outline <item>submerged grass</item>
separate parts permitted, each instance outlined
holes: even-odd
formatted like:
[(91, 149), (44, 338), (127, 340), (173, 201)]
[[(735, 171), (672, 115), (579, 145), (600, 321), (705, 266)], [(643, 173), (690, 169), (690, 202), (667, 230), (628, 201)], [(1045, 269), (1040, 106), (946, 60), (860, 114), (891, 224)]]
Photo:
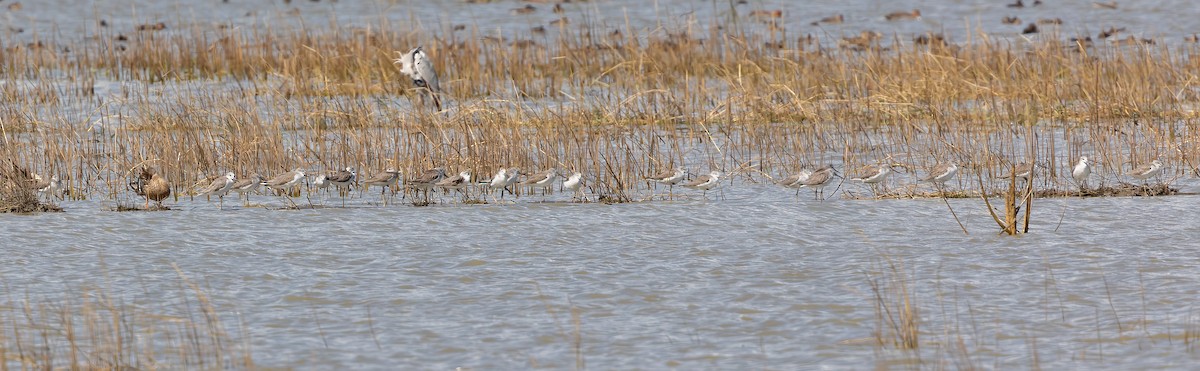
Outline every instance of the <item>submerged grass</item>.
[(228, 332), (217, 311), (205, 292), (180, 272), (181, 299), (164, 308), (150, 308), (143, 305), (127, 303), (103, 289), (88, 287), (69, 293), (77, 296), (34, 298), (27, 294), (22, 298), (8, 296), (0, 306), (0, 331), (0, 353), (4, 368), (37, 369), (67, 368), (76, 369), (255, 369), (247, 344), (240, 342)]

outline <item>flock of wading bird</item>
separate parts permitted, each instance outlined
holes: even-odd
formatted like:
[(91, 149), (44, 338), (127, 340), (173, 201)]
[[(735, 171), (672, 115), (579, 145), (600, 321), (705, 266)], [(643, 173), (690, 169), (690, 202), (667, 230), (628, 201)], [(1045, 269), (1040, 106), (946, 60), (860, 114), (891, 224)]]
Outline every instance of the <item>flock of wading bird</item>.
[[(424, 204), (430, 204), (430, 191), (461, 192), (465, 203), (471, 199), (473, 186), (482, 188), (484, 192), (497, 191), (501, 200), (507, 192), (517, 197), (516, 190), (522, 187), (545, 192), (559, 183), (559, 170), (553, 169), (527, 175), (518, 168), (501, 168), (491, 178), (476, 180), (469, 169), (450, 176), (442, 167), (426, 170), (414, 177), (404, 179), (398, 170), (391, 168), (361, 179), (353, 167), (347, 167), (333, 172), (316, 176), (309, 191), (325, 192), (331, 186), (337, 189), (344, 205), (351, 188), (360, 187), (360, 198), (373, 186), (381, 187), (380, 196), (383, 204), (387, 205), (387, 190), (392, 189), (392, 196), (405, 190), (414, 190), (414, 204), (418, 193), (424, 192)], [(249, 196), (262, 187), (277, 191), (294, 207), (293, 189), (304, 183), (309, 174), (301, 167), (267, 179), (257, 174), (240, 179), (230, 171), (194, 194), (218, 197), (219, 207), (223, 209), (223, 197), (234, 191), (249, 204)], [(402, 73), (410, 77), (417, 93), (418, 105), (431, 104), (438, 112), (442, 108), (439, 96), (442, 91), (432, 63), (420, 46), (400, 55), (395, 61)], [(647, 177), (643, 180), (670, 187), (670, 198), (676, 185), (707, 192), (720, 186), (724, 173), (716, 170), (689, 180), (685, 169), (676, 167)], [(815, 199), (823, 200), (823, 190), (836, 177), (841, 177), (831, 164), (815, 170), (802, 170), (774, 183), (798, 191), (805, 188), (813, 189)], [(147, 210), (151, 200), (161, 209), (165, 209), (161, 202), (171, 195), (171, 185), (164, 177), (143, 165), (140, 174), (128, 184), (136, 194), (145, 198)], [(871, 186), (873, 191), (891, 175), (900, 164), (884, 163), (861, 170), (849, 179)], [(917, 181), (934, 184), (939, 190), (958, 173), (959, 165), (949, 162), (936, 165)], [(1070, 174), (1083, 190), (1092, 171), (1093, 162), (1085, 156), (1077, 161)], [(1164, 167), (1160, 158), (1135, 168), (1129, 173), (1133, 178), (1144, 181), (1157, 175)], [(574, 201), (581, 195), (583, 180), (581, 172), (574, 172), (561, 181), (561, 190), (572, 192)], [(56, 195), (62, 188), (56, 175), (49, 182), (36, 177), (30, 186), (46, 194)], [(1013, 166), (1014, 173), (1002, 177), (1029, 181), (1038, 166), (1029, 162)]]
[[(360, 199), (373, 186), (379, 186), (381, 202), (386, 206), (389, 198), (401, 192), (403, 198), (412, 190), (414, 204), (429, 205), (431, 191), (440, 191), (447, 195), (454, 193), (462, 194), (463, 202), (471, 201), (475, 188), (481, 189), (479, 194), (497, 192), (501, 201), (507, 193), (519, 198), (519, 189), (528, 189), (531, 194), (541, 190), (543, 197), (561, 182), (560, 190), (572, 193), (572, 201), (581, 199), (583, 183), (583, 173), (574, 172), (564, 178), (556, 168), (526, 175), (518, 168), (501, 168), (489, 179), (475, 179), (469, 169), (450, 175), (441, 167), (426, 170), (413, 177), (406, 178), (393, 168), (361, 178), (352, 166), (332, 172), (317, 175), (310, 185), (306, 180), (311, 175), (303, 169), (299, 168), (266, 179), (256, 174), (240, 180), (231, 172), (217, 178), (193, 195), (216, 196), (222, 209), (224, 196), (234, 192), (249, 205), (249, 196), (261, 188), (269, 189), (286, 198), (293, 208), (297, 206), (292, 199), (302, 185), (309, 184), (309, 197), (315, 193), (324, 204), (324, 195), (331, 187), (337, 190), (344, 208), (346, 197), (353, 188), (359, 188)], [(642, 178), (648, 182), (669, 186), (673, 198), (673, 187), (677, 185), (701, 191), (706, 198), (707, 192), (720, 186), (725, 174), (718, 170), (687, 180), (689, 172), (683, 168), (677, 167)], [(774, 183), (798, 191), (805, 188), (813, 190), (815, 200), (823, 200), (823, 189), (840, 176), (831, 164), (814, 170), (802, 170)], [(140, 173), (129, 185), (139, 195), (145, 197), (147, 210), (151, 201), (155, 201), (159, 208), (163, 208), (162, 201), (171, 195), (171, 183), (144, 165)], [(901, 165), (885, 163), (864, 168), (847, 179), (869, 185), (874, 192)], [(939, 191), (958, 173), (959, 167), (956, 163), (941, 163), (928, 170), (918, 181), (932, 183)], [(1071, 176), (1083, 191), (1095, 163), (1086, 156), (1081, 156), (1073, 166)], [(1165, 166), (1160, 158), (1134, 168), (1128, 174), (1133, 178), (1144, 182), (1160, 173)], [(1013, 165), (1014, 173), (996, 177), (1029, 181), (1040, 166), (1030, 163)], [(37, 184), (43, 192), (54, 192), (56, 177), (49, 184)], [(424, 201), (417, 201), (417, 196), (423, 193)], [(491, 195), (493, 201), (497, 201), (497, 195)]]

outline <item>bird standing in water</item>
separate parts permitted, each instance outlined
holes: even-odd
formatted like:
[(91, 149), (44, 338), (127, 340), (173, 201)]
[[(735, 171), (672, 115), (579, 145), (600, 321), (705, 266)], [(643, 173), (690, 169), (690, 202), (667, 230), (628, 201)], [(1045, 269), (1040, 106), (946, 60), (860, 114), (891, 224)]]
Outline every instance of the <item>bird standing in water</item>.
[(135, 191), (137, 195), (145, 197), (146, 200), (145, 209), (149, 210), (149, 203), (151, 200), (155, 201), (160, 209), (167, 209), (162, 205), (162, 201), (171, 195), (171, 190), (169, 182), (163, 177), (156, 172), (152, 171), (149, 167), (143, 166), (137, 179), (129, 183), (130, 188)]

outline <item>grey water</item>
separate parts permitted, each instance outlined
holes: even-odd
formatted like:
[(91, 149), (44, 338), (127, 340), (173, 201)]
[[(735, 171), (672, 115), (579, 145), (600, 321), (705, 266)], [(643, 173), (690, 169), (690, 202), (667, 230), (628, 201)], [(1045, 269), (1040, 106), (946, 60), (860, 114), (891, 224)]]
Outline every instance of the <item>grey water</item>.
[[(1067, 0), (1045, 1), (1035, 7), (1033, 0), (1023, 1), (1024, 8), (1008, 7), (1017, 0), (889, 1), (856, 0), (838, 1), (797, 1), (662, 0), (640, 1), (618, 0), (566, 2), (561, 13), (554, 13), (549, 3), (510, 1), (451, 1), (381, 0), (370, 1), (302, 0), (289, 1), (239, 0), (195, 2), (177, 1), (50, 0), (22, 2), (21, 8), (4, 12), (8, 36), (76, 39), (96, 35), (101, 19), (114, 30), (133, 30), (138, 25), (159, 22), (169, 23), (169, 29), (223, 24), (243, 29), (301, 27), (312, 29), (368, 27), (385, 23), (400, 29), (420, 29), (436, 32), (451, 32), (456, 25), (477, 26), (488, 36), (532, 37), (531, 26), (547, 26), (549, 22), (565, 17), (578, 24), (585, 20), (602, 27), (648, 29), (703, 25), (731, 20), (756, 10), (783, 11), (776, 23), (798, 37), (805, 34), (839, 36), (856, 35), (863, 30), (904, 37), (930, 32), (943, 33), (954, 42), (984, 35), (1018, 40), (1035, 35), (1021, 35), (1025, 25), (1042, 20), (1062, 20), (1058, 26), (1042, 25), (1043, 32), (1063, 37), (1092, 35), (1109, 28), (1127, 28), (1120, 38), (1131, 35), (1181, 43), (1184, 37), (1200, 31), (1200, 21), (1192, 16), (1198, 5), (1186, 0), (1097, 1), (1089, 0)], [(920, 9), (921, 17), (917, 20), (888, 22), (883, 18), (887, 13)], [(842, 14), (846, 20), (839, 24), (812, 24), (821, 18)], [(514, 14), (513, 10), (532, 4), (537, 10), (527, 14)], [(1020, 24), (1003, 24), (1000, 19), (1007, 16), (1020, 18)], [(1115, 9), (1096, 5), (1114, 3)]]
[[(344, 209), (337, 198), (299, 201), (328, 207), (283, 211), (284, 200), (258, 194), (252, 202), (269, 207), (244, 207), (231, 196), (221, 211), (214, 202), (182, 198), (164, 212), (113, 212), (114, 200), (64, 201), (65, 213), (0, 216), (4, 248), (0, 274), (7, 289), (35, 297), (57, 298), (65, 290), (106, 283), (114, 295), (138, 305), (179, 294), (177, 267), (204, 285), (226, 323), (241, 323), (257, 365), (303, 369), (573, 369), (580, 358), (589, 369), (854, 369), (909, 366), (917, 357), (927, 368), (954, 367), (952, 350), (960, 341), (970, 362), (985, 368), (1187, 368), (1199, 360), (1184, 334), (1198, 323), (1193, 301), (1200, 292), (1200, 246), (1185, 236), (1200, 232), (1200, 223), (1191, 217), (1197, 196), (1036, 200), (1030, 234), (1003, 237), (979, 199), (849, 200), (830, 188), (831, 199), (817, 202), (810, 193), (737, 182), (707, 194), (675, 188), (676, 199), (619, 204), (571, 203), (568, 195), (524, 196), (514, 202), (468, 205), (447, 200), (420, 208), (398, 200), (384, 207), (370, 195), (353, 195)], [(12, 39), (50, 35), (82, 39), (95, 34), (97, 18), (117, 28), (173, 18), (250, 27), (357, 25), (376, 23), (382, 16), (400, 27), (448, 28), (455, 24), (485, 24), (511, 36), (558, 17), (541, 4), (533, 16), (511, 16), (524, 2), (312, 1), (235, 1), (225, 2), (25, 1), (22, 9), (4, 14)], [(1021, 40), (1017, 28), (1000, 24), (1001, 16), (1063, 18), (1063, 33), (1094, 33), (1111, 26), (1130, 28), (1130, 34), (1178, 39), (1200, 29), (1193, 4), (1183, 1), (1121, 1), (1117, 11), (1094, 7), (1091, 1), (1049, 1), (1037, 8), (1009, 9), (1003, 1), (752, 2), (738, 9), (783, 9), (787, 27), (801, 33), (855, 34), (866, 29), (902, 33), (944, 32), (958, 38), (980, 29)], [(730, 1), (592, 1), (567, 4), (569, 17), (589, 12), (610, 25), (653, 29), (663, 18), (684, 24), (728, 15)], [(882, 351), (871, 345), (884, 320), (871, 283), (906, 281), (920, 310), (922, 347), (916, 352)], [(922, 20), (884, 23), (882, 13), (921, 8)], [(809, 22), (838, 12), (847, 15), (843, 25), (810, 26)], [(848, 182), (840, 189), (867, 192)]]
[[(387, 207), (353, 196), (349, 207), (282, 210), (227, 203), (223, 212), (204, 200), (182, 200), (163, 212), (111, 212), (98, 201), (66, 202), (67, 213), (0, 216), (7, 238), (0, 279), (37, 297), (108, 279), (116, 297), (143, 298), (170, 297), (178, 288), (173, 264), (211, 288), (208, 293), (225, 316), (241, 316), (257, 364), (308, 369), (354, 368), (491, 369), (575, 367), (573, 310), (577, 312), (584, 363), (598, 368), (859, 368), (891, 362), (868, 344), (878, 325), (871, 283), (889, 273), (908, 282), (921, 309), (924, 359), (937, 365), (939, 345), (964, 337), (976, 362), (1001, 368), (1024, 367), (1034, 361), (1029, 342), (1036, 338), (1037, 362), (1043, 367), (1182, 366), (1198, 359), (1182, 341), (1189, 322), (1193, 323), (1200, 251), (1186, 236), (1200, 231), (1200, 224), (1187, 217), (1197, 197), (1053, 199), (1036, 201), (1031, 233), (1017, 237), (1002, 236), (977, 198), (948, 201), (970, 234), (965, 235), (942, 200), (813, 200), (811, 194), (753, 185), (727, 186), (704, 197), (677, 189), (677, 199), (623, 204), (569, 203), (566, 196), (524, 196), (515, 202), (475, 205), (446, 202), (421, 208), (398, 202)], [(880, 267), (900, 263), (899, 275)]]

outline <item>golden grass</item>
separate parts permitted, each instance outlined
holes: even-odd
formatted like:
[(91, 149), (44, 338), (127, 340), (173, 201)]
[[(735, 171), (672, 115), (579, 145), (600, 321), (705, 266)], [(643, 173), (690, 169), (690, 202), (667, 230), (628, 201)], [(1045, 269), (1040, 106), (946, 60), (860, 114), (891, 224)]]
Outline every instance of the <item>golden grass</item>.
[[(0, 133), (9, 144), (3, 151), (12, 161), (63, 174), (74, 187), (118, 197), (126, 170), (144, 162), (157, 167), (179, 188), (221, 172), (273, 175), (300, 166), (316, 172), (350, 166), (371, 172), (393, 165), (409, 175), (438, 165), (487, 177), (500, 167), (517, 166), (530, 171), (554, 167), (584, 171), (593, 194), (630, 201), (646, 173), (683, 164), (696, 170), (714, 168), (741, 175), (788, 173), (801, 166), (839, 161), (850, 167), (891, 159), (916, 172), (946, 158), (959, 162), (966, 173), (993, 175), (1029, 152), (1047, 165), (1051, 188), (1072, 188), (1059, 167), (1080, 153), (1102, 152), (1109, 177), (1157, 155), (1168, 159), (1177, 174), (1196, 164), (1194, 122), (1196, 65), (1192, 46), (1147, 45), (1082, 47), (1047, 34), (1031, 41), (998, 40), (980, 34), (963, 44), (901, 42), (900, 37), (871, 39), (865, 48), (817, 47), (812, 37), (786, 38), (780, 33), (734, 23), (706, 28), (654, 29), (647, 34), (589, 24), (561, 28), (554, 38), (498, 41), (476, 28), (445, 34), (391, 31), (405, 28), (384, 23), (317, 33), (294, 29), (206, 27), (144, 31), (102, 29), (95, 39), (62, 46), (49, 39), (26, 45), (0, 39), (0, 79), (0, 95), (14, 102), (0, 111)], [(411, 85), (392, 63), (395, 51), (423, 44), (441, 74), (449, 109), (438, 114), (408, 105)], [(111, 80), (134, 81), (120, 86), (118, 96), (96, 97), (97, 86), (112, 86)], [(1013, 126), (1032, 126), (1033, 151), (1024, 151), (1030, 136)], [(64, 114), (68, 109), (89, 111), (82, 115)]]

